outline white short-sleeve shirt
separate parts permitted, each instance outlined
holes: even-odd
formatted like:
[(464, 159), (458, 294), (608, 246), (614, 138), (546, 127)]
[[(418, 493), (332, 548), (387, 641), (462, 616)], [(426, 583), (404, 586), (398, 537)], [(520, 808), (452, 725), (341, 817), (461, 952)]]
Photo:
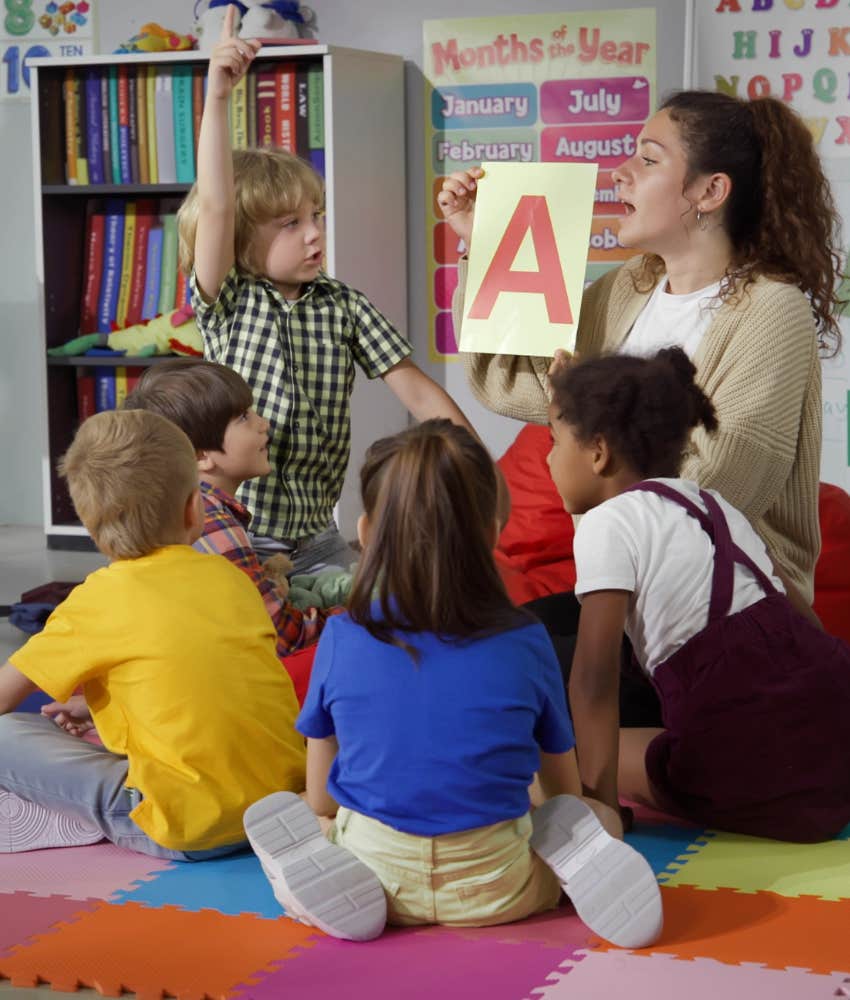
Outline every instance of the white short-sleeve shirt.
[(721, 302), (719, 298), (720, 281), (688, 294), (673, 294), (667, 291), (667, 278), (664, 274), (632, 327), (620, 350), (624, 353), (649, 358), (663, 348), (678, 346), (693, 360)]
[[(574, 539), (574, 554), (577, 572), (575, 592), (579, 600), (588, 593), (600, 590), (626, 590), (632, 594), (625, 628), (639, 662), (649, 673), (707, 625), (714, 557), (714, 545), (698, 521), (677, 504), (655, 494), (637, 491), (623, 493), (590, 510), (580, 519)], [(743, 514), (710, 489), (724, 513), (733, 541), (763, 570), (780, 592), (785, 590), (774, 573), (766, 548)], [(750, 570), (736, 563), (731, 614), (758, 602), (765, 595)], [(675, 489), (705, 511), (696, 482), (679, 479), (657, 479)]]

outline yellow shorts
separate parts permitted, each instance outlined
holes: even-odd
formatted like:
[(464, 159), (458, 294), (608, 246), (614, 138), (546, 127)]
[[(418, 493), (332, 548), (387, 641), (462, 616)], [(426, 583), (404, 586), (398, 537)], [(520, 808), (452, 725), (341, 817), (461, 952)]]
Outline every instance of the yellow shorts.
[(327, 837), (356, 855), (375, 872), (387, 893), (387, 922), (397, 925), (438, 924), (460, 926), (487, 926), (518, 920), (556, 906), (562, 890), (554, 873), (528, 846), (532, 828), (530, 816), (451, 834), (426, 837), (402, 833), (374, 819), (342, 807)]

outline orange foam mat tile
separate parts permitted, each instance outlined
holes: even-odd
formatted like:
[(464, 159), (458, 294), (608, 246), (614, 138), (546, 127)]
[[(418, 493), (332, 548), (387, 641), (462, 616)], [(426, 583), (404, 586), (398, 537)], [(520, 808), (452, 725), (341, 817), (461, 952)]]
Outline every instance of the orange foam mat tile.
[(81, 987), (93, 988), (107, 996), (120, 996), (122, 992), (135, 993), (140, 1000), (158, 1000), (165, 995), (190, 1000), (226, 997), (233, 987), (296, 956), (316, 938), (318, 931), (288, 919), (270, 920), (247, 914), (232, 916), (209, 910), (191, 912), (168, 906), (155, 909), (128, 901), (120, 906), (103, 903), (72, 921), (64, 922), (0, 958), (0, 976), (10, 979), (14, 986), (29, 987), (48, 982), (54, 990), (73, 991)]
[[(744, 893), (729, 889), (702, 890), (691, 886), (665, 887), (661, 889), (664, 908), (664, 928), (660, 942), (634, 955), (669, 954), (681, 959), (712, 958), (727, 964), (758, 963), (772, 969), (796, 968), (824, 975), (839, 973), (850, 975), (850, 900), (831, 901), (805, 896), (790, 898), (768, 892)], [(602, 951), (611, 951), (613, 947), (597, 938), (593, 948)]]

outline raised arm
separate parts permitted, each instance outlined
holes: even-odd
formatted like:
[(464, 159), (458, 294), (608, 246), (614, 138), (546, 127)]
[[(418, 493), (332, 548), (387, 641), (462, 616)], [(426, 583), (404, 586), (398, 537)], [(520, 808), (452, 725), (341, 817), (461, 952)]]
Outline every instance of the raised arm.
[(210, 302), (217, 298), (223, 281), (234, 262), (235, 252), (234, 246), (235, 206), (231, 142), (228, 115), (229, 102), (234, 85), (243, 77), (260, 47), (259, 41), (240, 39), (234, 35), (234, 17), (236, 8), (231, 5), (227, 9), (222, 25), (220, 38), (210, 57), (206, 95), (199, 136), (197, 174), (198, 216), (195, 244), (194, 264), (197, 283), (202, 296)]
[(36, 685), (7, 661), (0, 669), (0, 715), (14, 711), (27, 696), (37, 690)]

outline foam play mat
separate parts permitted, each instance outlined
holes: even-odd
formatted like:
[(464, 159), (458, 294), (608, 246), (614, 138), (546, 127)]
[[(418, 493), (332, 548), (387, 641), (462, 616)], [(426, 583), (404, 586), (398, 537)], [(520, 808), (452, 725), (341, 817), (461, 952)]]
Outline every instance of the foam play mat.
[(224, 998), (266, 1000), (400, 1000), (574, 1000), (627, 996), (631, 1000), (715, 1000), (719, 997), (782, 1000), (823, 1000), (850, 995), (850, 828), (837, 840), (818, 845), (794, 845), (702, 830), (639, 809), (634, 832), (627, 839), (647, 856), (662, 886), (666, 925), (660, 941), (649, 949), (631, 952), (609, 946), (588, 932), (569, 906), (516, 924), (483, 929), (390, 929), (376, 941), (360, 944), (339, 941), (283, 916), (253, 854), (194, 864), (158, 862), (107, 844), (0, 856), (0, 976), (21, 987), (45, 983), (65, 992), (88, 986), (109, 997), (131, 992), (144, 1000)]

